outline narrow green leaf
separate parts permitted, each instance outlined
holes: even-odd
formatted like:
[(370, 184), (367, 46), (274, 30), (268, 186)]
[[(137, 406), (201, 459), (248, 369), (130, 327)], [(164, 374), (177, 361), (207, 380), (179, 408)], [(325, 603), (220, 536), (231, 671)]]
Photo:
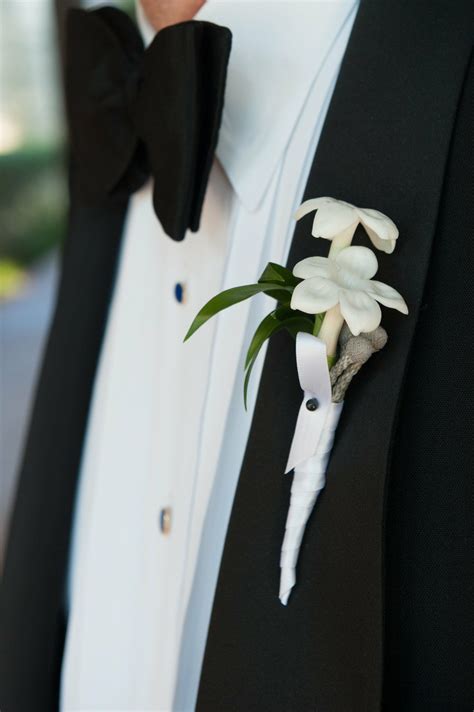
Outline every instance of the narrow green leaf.
[(299, 331), (306, 331), (311, 333), (313, 325), (313, 321), (301, 313), (293, 311), (287, 307), (279, 307), (264, 318), (258, 327), (253, 337), (248, 350), (245, 363), (245, 367), (246, 371), (244, 381), (244, 400), (245, 408), (247, 408), (247, 395), (249, 382), (251, 373), (259, 352), (266, 340), (279, 331), (285, 329), (291, 333), (296, 335)]
[(282, 287), (278, 289), (269, 289), (265, 290), (266, 294), (277, 301), (280, 305), (285, 306), (289, 306), (291, 302), (293, 287)]
[(291, 322), (284, 325), (289, 334), (295, 339), (299, 332), (313, 333), (313, 324), (312, 320), (307, 318), (307, 316), (299, 316), (298, 319), (293, 319)]
[(188, 339), (205, 323), (212, 317), (223, 310), (255, 295), (264, 292), (270, 294), (276, 290), (279, 294), (284, 294), (292, 292), (292, 288), (283, 286), (281, 283), (274, 283), (267, 282), (237, 287), (226, 290), (217, 295), (207, 302), (197, 315), (191, 325), (183, 341)]
[(287, 286), (296, 286), (301, 280), (295, 277), (289, 269), (278, 264), (270, 262), (267, 265), (258, 282), (281, 282)]
[(248, 388), (250, 377), (254, 363), (254, 361), (253, 360), (249, 367), (245, 373), (244, 382), (244, 405), (246, 412), (247, 410), (247, 404)]
[(280, 326), (282, 321), (290, 317), (293, 313), (291, 309), (287, 307), (279, 307), (266, 316), (261, 322), (257, 328), (252, 339), (247, 352), (244, 368), (246, 369), (251, 361), (258, 352), (265, 341), (272, 334), (274, 330)]

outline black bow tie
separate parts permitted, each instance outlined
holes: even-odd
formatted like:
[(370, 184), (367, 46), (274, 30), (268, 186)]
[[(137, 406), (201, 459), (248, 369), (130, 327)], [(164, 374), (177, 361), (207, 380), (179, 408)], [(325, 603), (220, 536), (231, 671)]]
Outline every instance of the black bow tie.
[(76, 9), (69, 12), (66, 70), (66, 92), (72, 153), (83, 189), (92, 198), (110, 194), (129, 194), (140, 188), (151, 174), (154, 180), (153, 197), (154, 209), (166, 233), (175, 240), (182, 240), (187, 229), (197, 231), (221, 121), (227, 66), (231, 44), (231, 34), (228, 29), (207, 22), (191, 21), (168, 27), (160, 31), (146, 51), (136, 26), (126, 14), (114, 8), (104, 7), (92, 12)]

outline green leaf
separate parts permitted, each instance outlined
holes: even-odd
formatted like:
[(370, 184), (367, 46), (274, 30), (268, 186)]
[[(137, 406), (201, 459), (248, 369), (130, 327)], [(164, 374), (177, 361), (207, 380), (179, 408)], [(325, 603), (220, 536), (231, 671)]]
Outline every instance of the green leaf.
[(265, 282), (281, 282), (287, 286), (296, 286), (301, 280), (295, 277), (289, 269), (278, 264), (270, 262), (267, 265), (259, 280), (260, 283)]
[(312, 332), (313, 322), (310, 318), (285, 306), (279, 307), (264, 318), (258, 327), (253, 337), (248, 350), (245, 363), (245, 367), (246, 371), (244, 381), (244, 400), (245, 408), (247, 408), (247, 395), (250, 375), (258, 355), (265, 341), (280, 330), (285, 329), (290, 333), (295, 335), (300, 331)]
[(237, 287), (226, 290), (217, 295), (207, 302), (197, 315), (191, 325), (183, 341), (188, 339), (205, 323), (212, 317), (223, 310), (262, 292), (272, 295), (272, 292), (285, 295), (292, 292), (293, 288), (284, 286), (280, 283), (265, 282)]
[(255, 358), (266, 339), (270, 337), (275, 330), (280, 326), (283, 321), (289, 318), (292, 314), (292, 310), (287, 307), (279, 307), (264, 318), (259, 325), (252, 339), (248, 349), (244, 366), (246, 370), (250, 362)]
[(267, 289), (265, 292), (267, 295), (274, 299), (280, 304), (289, 307), (291, 300), (293, 291), (293, 287), (284, 287), (277, 289)]
[(296, 319), (292, 320), (286, 324), (285, 323), (285, 328), (293, 339), (296, 339), (297, 334), (300, 332), (313, 333), (313, 321), (302, 313), (298, 312), (301, 315)]

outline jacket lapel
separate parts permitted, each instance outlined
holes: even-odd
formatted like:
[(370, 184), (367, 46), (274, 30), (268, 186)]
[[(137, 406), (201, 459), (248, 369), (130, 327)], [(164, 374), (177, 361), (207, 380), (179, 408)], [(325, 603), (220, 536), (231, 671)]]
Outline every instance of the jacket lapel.
[[(380, 709), (383, 660), (383, 553), (384, 496), (398, 404), (425, 283), (452, 130), (470, 50), (469, 29), (463, 18), (468, 4), (437, 4), (435, 12), (431, 2), (368, 1), (361, 3), (307, 186), (305, 198), (328, 195), (345, 199), (357, 205), (377, 208), (392, 217), (401, 231), (396, 252), (389, 256), (378, 254), (381, 278), (401, 291), (410, 306), (409, 318), (383, 312), (390, 343), (380, 357), (375, 357), (351, 388), (339, 427), (328, 473), (327, 485), (308, 527), (301, 551), (297, 586), (286, 609), (278, 601), (279, 553), (292, 479), (283, 475), (300, 400), (292, 342), (283, 336), (272, 341), (268, 350), (250, 436), (231, 515), (216, 593), (201, 679), (198, 710), (317, 710), (321, 712), (374, 712)], [(327, 244), (310, 238), (310, 217), (297, 225), (288, 266), (310, 255), (327, 251)]]
[(101, 203), (87, 206), (76, 200), (74, 190), (56, 308), (38, 385), (11, 527), (0, 596), (0, 705), (3, 710), (35, 710), (39, 712), (54, 712), (58, 706), (60, 670), (65, 628), (65, 583), (72, 516), (83, 442), (96, 369), (113, 286), (128, 200), (107, 200)]

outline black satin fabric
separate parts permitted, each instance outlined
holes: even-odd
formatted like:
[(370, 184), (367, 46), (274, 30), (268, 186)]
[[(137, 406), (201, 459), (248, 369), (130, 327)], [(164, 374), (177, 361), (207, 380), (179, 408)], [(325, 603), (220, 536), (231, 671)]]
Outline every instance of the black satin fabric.
[(128, 195), (141, 187), (151, 174), (153, 178), (153, 206), (165, 232), (175, 240), (182, 240), (187, 230), (197, 231), (221, 120), (227, 68), (231, 45), (231, 34), (228, 29), (208, 22), (191, 21), (168, 27), (160, 31), (146, 50), (136, 26), (126, 14), (113, 7), (103, 7), (91, 12), (73, 8), (68, 15), (68, 35), (66, 65), (66, 92), (72, 150), (78, 167), (78, 176), (85, 199), (99, 199), (106, 195)]

